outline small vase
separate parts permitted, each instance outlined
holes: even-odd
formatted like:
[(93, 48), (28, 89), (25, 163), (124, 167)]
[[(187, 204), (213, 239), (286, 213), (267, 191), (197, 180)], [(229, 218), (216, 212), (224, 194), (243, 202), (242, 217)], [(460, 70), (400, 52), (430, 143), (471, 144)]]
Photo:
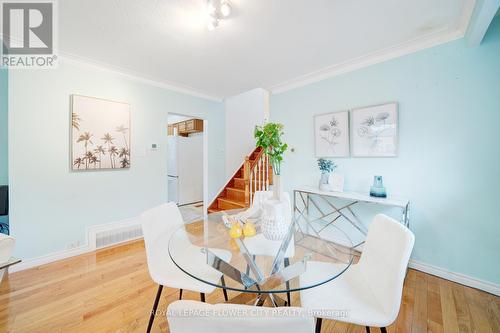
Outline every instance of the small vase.
[(322, 173), (321, 176), (319, 183), (319, 189), (323, 191), (329, 191), (329, 181), (330, 173)]
[(384, 198), (388, 197), (387, 196), (385, 188), (383, 185), (383, 181), (382, 176), (374, 176), (374, 182), (370, 189), (370, 196)]
[(281, 186), (280, 175), (273, 174), (273, 199), (276, 200), (281, 200), (282, 189)]
[(271, 199), (273, 200), (268, 200), (263, 203), (263, 210), (261, 230), (264, 237), (269, 240), (282, 240), (286, 235), (288, 231), (289, 225), (286, 216), (287, 203), (283, 201), (279, 200)]

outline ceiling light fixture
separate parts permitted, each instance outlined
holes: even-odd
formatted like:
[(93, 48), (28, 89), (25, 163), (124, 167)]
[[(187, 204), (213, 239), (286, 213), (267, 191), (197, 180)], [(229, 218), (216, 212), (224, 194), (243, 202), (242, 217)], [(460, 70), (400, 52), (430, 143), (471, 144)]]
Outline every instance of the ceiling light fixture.
[(219, 24), (220, 20), (224, 19), (230, 16), (231, 12), (231, 5), (228, 0), (207, 0), (207, 8), (208, 18), (207, 27), (209, 31), (214, 30)]

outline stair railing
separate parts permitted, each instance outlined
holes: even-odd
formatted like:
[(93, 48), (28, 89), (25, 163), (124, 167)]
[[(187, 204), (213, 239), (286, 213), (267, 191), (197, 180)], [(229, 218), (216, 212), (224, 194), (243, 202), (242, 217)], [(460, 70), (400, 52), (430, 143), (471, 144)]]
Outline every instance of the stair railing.
[(245, 190), (245, 201), (248, 206), (253, 202), (253, 196), (256, 191), (268, 191), (272, 182), (272, 168), (269, 163), (269, 157), (265, 154), (262, 148), (256, 157), (253, 162), (248, 155), (245, 159), (244, 168)]

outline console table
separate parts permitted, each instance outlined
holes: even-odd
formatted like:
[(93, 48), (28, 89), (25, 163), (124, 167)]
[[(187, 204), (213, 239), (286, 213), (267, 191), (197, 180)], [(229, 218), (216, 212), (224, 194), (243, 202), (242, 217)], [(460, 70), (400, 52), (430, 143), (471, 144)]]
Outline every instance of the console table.
[[(313, 232), (318, 235), (329, 226), (342, 217), (352, 225), (366, 237), (367, 229), (353, 210), (352, 207), (360, 203), (364, 203), (373, 204), (390, 207), (396, 207), (401, 209), (401, 223), (408, 227), (410, 222), (409, 212), (410, 210), (410, 204), (409, 200), (390, 196), (386, 198), (378, 198), (365, 194), (357, 192), (334, 192), (320, 191), (317, 187), (309, 186), (303, 186), (293, 190), (293, 198), (294, 214), (298, 214), (297, 218), (305, 219), (307, 228), (313, 228)], [(311, 220), (309, 212), (312, 206), (318, 211), (319, 216)], [(342, 199), (345, 202), (341, 205), (333, 203), (328, 198)], [(314, 222), (320, 220), (327, 223), (320, 226), (318, 230), (314, 227)], [(353, 248), (357, 248), (365, 242), (363, 241), (354, 245)]]

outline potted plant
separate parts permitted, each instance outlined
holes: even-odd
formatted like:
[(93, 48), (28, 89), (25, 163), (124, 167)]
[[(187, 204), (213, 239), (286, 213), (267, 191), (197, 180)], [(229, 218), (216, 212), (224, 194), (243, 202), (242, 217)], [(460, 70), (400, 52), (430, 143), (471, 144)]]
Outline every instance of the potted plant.
[(270, 240), (282, 240), (286, 235), (291, 221), (287, 220), (287, 210), (290, 210), (289, 203), (281, 199), (281, 185), (280, 181), (281, 163), (283, 160), (283, 155), (287, 148), (287, 144), (282, 142), (283, 130), (283, 125), (278, 123), (266, 123), (263, 127), (255, 126), (254, 136), (256, 139), (256, 147), (262, 147), (264, 152), (269, 158), (274, 173), (273, 182), (273, 198), (262, 203), (262, 224), (261, 228), (263, 236)]
[(269, 158), (274, 173), (273, 184), (274, 199), (280, 200), (281, 192), (280, 174), (281, 170), (281, 163), (283, 160), (283, 156), (288, 146), (287, 144), (282, 142), (283, 130), (283, 125), (278, 123), (268, 123), (263, 126), (256, 126), (254, 132), (254, 136), (256, 139), (256, 146), (263, 148), (264, 152)]
[(321, 176), (320, 180), (319, 185), (320, 190), (328, 190), (328, 186), (330, 174), (334, 171), (337, 166), (333, 161), (322, 158), (321, 158), (316, 162), (318, 162), (318, 166), (321, 172)]

